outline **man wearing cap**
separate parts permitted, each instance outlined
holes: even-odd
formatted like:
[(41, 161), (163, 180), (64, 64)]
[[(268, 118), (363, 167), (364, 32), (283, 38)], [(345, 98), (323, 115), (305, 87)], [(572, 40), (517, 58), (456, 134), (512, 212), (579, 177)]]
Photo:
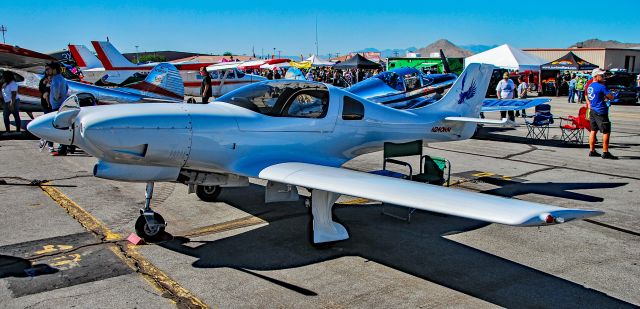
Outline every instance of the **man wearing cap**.
[(202, 67), (201, 66), (199, 74), (203, 77), (200, 90), (200, 94), (202, 98), (202, 103), (204, 104), (208, 103), (209, 100), (212, 95), (211, 82), (211, 78), (207, 71), (206, 72), (206, 67)]
[[(597, 68), (592, 71), (593, 82), (587, 87), (587, 97), (590, 109), (590, 122), (591, 130), (589, 140), (590, 149), (589, 156), (591, 157), (600, 156), (604, 159), (619, 159), (609, 152), (609, 140), (611, 129), (611, 123), (608, 116), (609, 106), (605, 100), (609, 100), (613, 99), (613, 96), (604, 84), (604, 75), (605, 71)], [(597, 131), (603, 132), (603, 152), (601, 156), (595, 149), (595, 143)]]

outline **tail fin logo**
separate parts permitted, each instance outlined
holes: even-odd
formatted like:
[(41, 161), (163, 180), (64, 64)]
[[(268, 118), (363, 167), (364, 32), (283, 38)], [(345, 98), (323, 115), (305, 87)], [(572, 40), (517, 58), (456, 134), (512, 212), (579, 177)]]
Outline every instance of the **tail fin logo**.
[(476, 83), (473, 79), (470, 86), (465, 92), (464, 88), (467, 75), (466, 73), (463, 77), (461, 86), (462, 90), (459, 97), (458, 102), (458, 104), (463, 104), (465, 101), (470, 99), (474, 97), (476, 93)]

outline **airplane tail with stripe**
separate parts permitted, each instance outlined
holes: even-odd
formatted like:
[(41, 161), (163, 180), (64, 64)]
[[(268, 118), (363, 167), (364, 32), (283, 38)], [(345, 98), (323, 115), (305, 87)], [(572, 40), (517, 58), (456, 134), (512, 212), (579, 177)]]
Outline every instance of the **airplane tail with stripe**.
[(96, 52), (98, 57), (103, 64), (106, 70), (111, 70), (121, 68), (134, 68), (138, 65), (133, 64), (116, 49), (110, 42), (106, 41), (93, 41), (91, 42)]
[(136, 83), (130, 84), (125, 87), (127, 92), (136, 93), (154, 99), (161, 101), (167, 101), (181, 103), (184, 101), (184, 86), (182, 77), (176, 67), (170, 63), (160, 63), (151, 70), (145, 80)]
[(86, 46), (82, 45), (75, 45), (69, 44), (68, 47), (71, 54), (76, 63), (80, 68), (82, 70), (97, 68), (101, 68), (104, 66), (101, 62)]
[(417, 115), (431, 116), (436, 115), (442, 116), (442, 123), (439, 125), (448, 132), (454, 133), (458, 139), (466, 139), (471, 137), (475, 131), (479, 122), (488, 122), (479, 118), (485, 95), (489, 86), (494, 66), (487, 64), (479, 64), (475, 63), (469, 65), (456, 81), (444, 97), (438, 101), (420, 108), (410, 110)]

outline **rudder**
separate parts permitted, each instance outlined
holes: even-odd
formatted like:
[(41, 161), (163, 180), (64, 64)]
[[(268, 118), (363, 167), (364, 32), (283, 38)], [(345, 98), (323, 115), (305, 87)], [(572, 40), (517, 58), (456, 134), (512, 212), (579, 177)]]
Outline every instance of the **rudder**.
[(76, 63), (80, 68), (82, 70), (97, 68), (102, 68), (103, 66), (102, 62), (84, 45), (77, 45), (69, 44), (68, 47), (71, 54)]

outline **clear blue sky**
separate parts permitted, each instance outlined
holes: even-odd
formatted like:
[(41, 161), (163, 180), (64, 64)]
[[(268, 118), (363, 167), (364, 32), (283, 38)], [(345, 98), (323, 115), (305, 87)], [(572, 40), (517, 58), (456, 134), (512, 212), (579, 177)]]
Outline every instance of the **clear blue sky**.
[(140, 51), (163, 50), (177, 50), (219, 54), (229, 51), (239, 54), (250, 54), (253, 45), (257, 54), (272, 52), (274, 47), (285, 55), (309, 54), (315, 52), (315, 20), (317, 15), (320, 53), (344, 53), (369, 47), (381, 49), (391, 48), (422, 47), (440, 38), (446, 38), (458, 45), (508, 43), (516, 47), (566, 47), (578, 41), (594, 38), (627, 42), (640, 42), (640, 18), (632, 17), (638, 10), (638, 1), (499, 1), (414, 1), (363, 1), (359, 3), (344, 1), (177, 1), (106, 1), (102, 4), (95, 1), (19, 1), (3, 0), (0, 6), (0, 23), (8, 27), (7, 43), (44, 52), (65, 49), (68, 42), (90, 46), (90, 40), (103, 40), (108, 36), (113, 44), (123, 52), (133, 52), (135, 44), (140, 46)]

